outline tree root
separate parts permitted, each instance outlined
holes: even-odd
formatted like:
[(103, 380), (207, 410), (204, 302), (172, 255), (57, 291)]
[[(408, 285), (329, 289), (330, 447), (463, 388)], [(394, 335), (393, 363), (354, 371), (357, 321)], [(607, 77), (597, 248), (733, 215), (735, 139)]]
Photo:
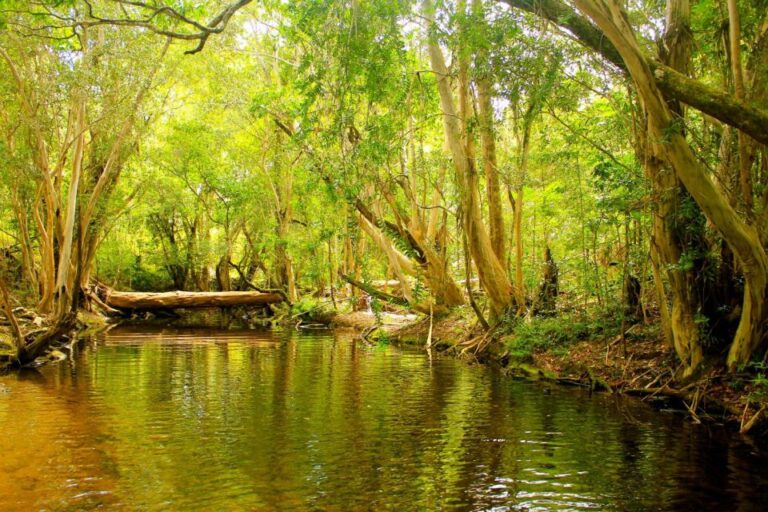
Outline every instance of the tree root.
[[(622, 389), (625, 394), (648, 398), (657, 396), (678, 399), (684, 404), (694, 421), (701, 422), (700, 414), (705, 412), (709, 417), (710, 413), (719, 415), (724, 419), (729, 418), (735, 422), (739, 418), (745, 418), (746, 411), (735, 405), (716, 398), (706, 392), (706, 384), (694, 383), (680, 389), (672, 388), (668, 384), (658, 387)], [(758, 421), (765, 406), (758, 410), (746, 424), (742, 421), (740, 432), (744, 433), (753, 428)], [(748, 402), (745, 409), (749, 408)]]

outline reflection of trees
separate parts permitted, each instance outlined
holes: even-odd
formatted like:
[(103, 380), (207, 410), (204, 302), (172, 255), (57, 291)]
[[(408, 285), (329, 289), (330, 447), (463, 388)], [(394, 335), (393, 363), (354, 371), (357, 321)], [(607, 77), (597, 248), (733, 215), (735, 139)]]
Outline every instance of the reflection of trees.
[(11, 510), (55, 509), (62, 503), (71, 503), (83, 510), (116, 503), (120, 497), (115, 494), (118, 475), (115, 468), (98, 405), (85, 398), (91, 390), (87, 379), (70, 373), (67, 365), (45, 368), (45, 376), (33, 370), (24, 370), (2, 381), (10, 390), (7, 397), (0, 397), (0, 423), (3, 433), (0, 438), (0, 508)]
[[(450, 358), (437, 357), (430, 365), (422, 354), (388, 347), (369, 347), (340, 335), (334, 339), (294, 334), (282, 342), (272, 334), (205, 331), (138, 333), (115, 329), (97, 350), (83, 350), (73, 366), (48, 366), (45, 382), (8, 381), (13, 401), (0, 396), (0, 421), (7, 435), (0, 437), (0, 503), (13, 494), (24, 508), (39, 508), (51, 501), (83, 491), (109, 490), (111, 495), (88, 497), (94, 503), (122, 500), (139, 509), (172, 502), (174, 508), (228, 506), (241, 509), (286, 508), (400, 508), (415, 509), (476, 508), (516, 505), (592, 503), (608, 509), (628, 510), (752, 503), (765, 482), (747, 453), (674, 417), (661, 416), (632, 402), (556, 388), (546, 393), (541, 386), (512, 381), (483, 368), (470, 368)], [(81, 484), (76, 491), (62, 487), (68, 475)]]

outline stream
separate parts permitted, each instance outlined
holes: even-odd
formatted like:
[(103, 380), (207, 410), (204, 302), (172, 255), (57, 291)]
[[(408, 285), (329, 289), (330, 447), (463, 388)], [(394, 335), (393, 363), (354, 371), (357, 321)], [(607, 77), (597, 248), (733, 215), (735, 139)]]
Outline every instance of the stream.
[(84, 341), (68, 361), (0, 377), (0, 510), (424, 510), (760, 510), (768, 500), (768, 458), (721, 427), (696, 425), (681, 415), (661, 412), (636, 399), (511, 379), (488, 367), (468, 364), (450, 357), (384, 345), (368, 346), (346, 332), (238, 331), (122, 326)]

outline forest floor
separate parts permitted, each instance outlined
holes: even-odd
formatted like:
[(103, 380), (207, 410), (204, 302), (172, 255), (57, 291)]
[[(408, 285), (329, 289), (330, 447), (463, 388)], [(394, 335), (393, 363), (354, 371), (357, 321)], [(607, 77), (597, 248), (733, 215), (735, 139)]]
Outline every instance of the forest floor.
[[(755, 439), (768, 440), (768, 380), (765, 367), (758, 365), (742, 373), (728, 374), (721, 365), (707, 363), (697, 377), (683, 381), (677, 378), (680, 367), (673, 352), (664, 346), (656, 323), (630, 325), (623, 338), (612, 329), (595, 329), (601, 322), (583, 325), (571, 318), (554, 317), (508, 328), (497, 327), (498, 335), (488, 342), (479, 332), (474, 318), (465, 311), (459, 311), (432, 323), (432, 345), (466, 358), (499, 366), (509, 375), (550, 381), (604, 391), (638, 396), (642, 400), (666, 409), (675, 409), (688, 415), (692, 421), (727, 424), (742, 433), (750, 432)], [(406, 344), (424, 344), (429, 334), (429, 317), (389, 333), (388, 337)]]

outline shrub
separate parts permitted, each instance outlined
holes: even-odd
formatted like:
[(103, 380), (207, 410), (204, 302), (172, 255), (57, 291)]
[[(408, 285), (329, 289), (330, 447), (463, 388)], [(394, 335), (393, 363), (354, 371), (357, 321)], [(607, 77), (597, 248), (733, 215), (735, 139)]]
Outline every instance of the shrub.
[(554, 317), (535, 317), (529, 320), (517, 320), (511, 328), (510, 334), (505, 340), (511, 356), (522, 359), (529, 359), (535, 352), (548, 351), (559, 353), (567, 353), (570, 346), (578, 341), (609, 336), (618, 331), (619, 323), (613, 315), (598, 314), (591, 318), (585, 315), (566, 315)]

